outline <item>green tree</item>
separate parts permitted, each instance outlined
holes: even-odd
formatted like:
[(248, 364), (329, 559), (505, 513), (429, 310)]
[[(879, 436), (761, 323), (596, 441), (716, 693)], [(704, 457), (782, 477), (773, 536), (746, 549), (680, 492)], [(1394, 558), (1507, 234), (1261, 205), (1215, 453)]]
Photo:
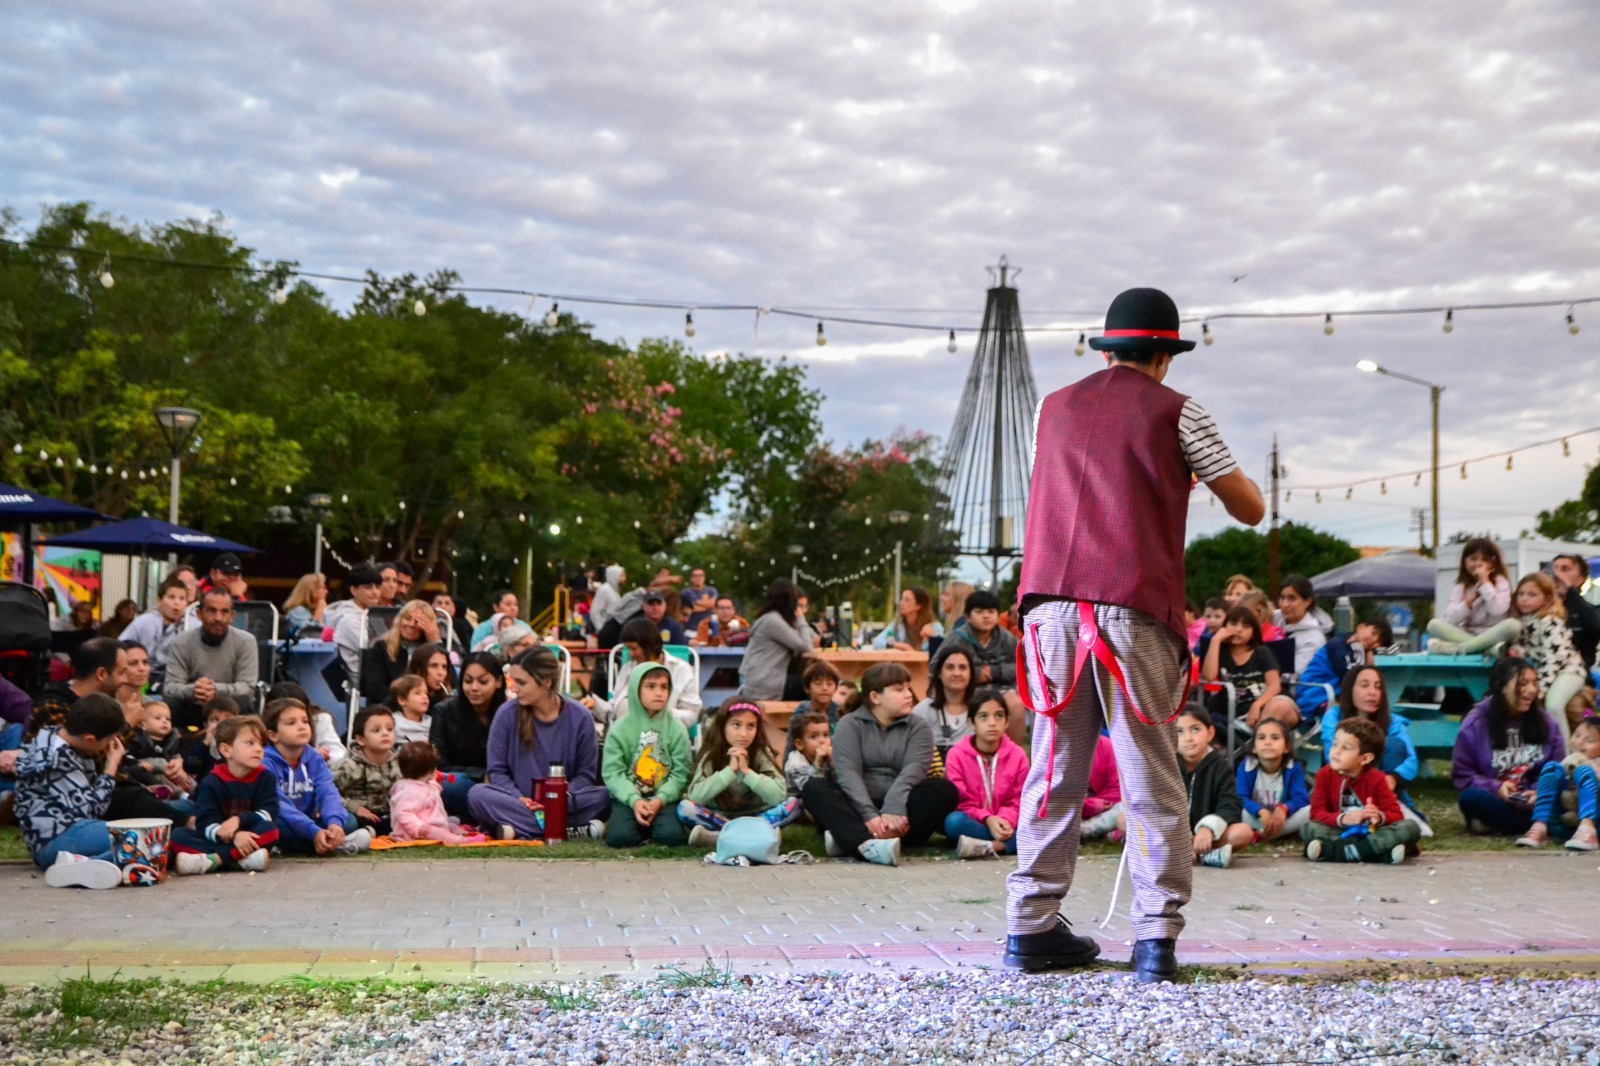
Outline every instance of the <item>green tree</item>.
[(1586, 542), (1600, 541), (1600, 466), (1590, 466), (1587, 471), (1582, 490), (1577, 499), (1565, 501), (1554, 508), (1540, 512), (1535, 529), (1539, 536), (1551, 539)]
[[(1264, 533), (1241, 527), (1232, 527), (1214, 535), (1193, 540), (1184, 553), (1187, 595), (1198, 604), (1221, 593), (1227, 578), (1235, 574), (1244, 574), (1263, 588), (1268, 572), (1268, 536)], [(1352, 545), (1336, 536), (1290, 522), (1280, 528), (1280, 574), (1285, 575), (1299, 573), (1309, 577), (1356, 560), (1361, 555)], [(1266, 590), (1270, 598), (1275, 599), (1277, 590)]]

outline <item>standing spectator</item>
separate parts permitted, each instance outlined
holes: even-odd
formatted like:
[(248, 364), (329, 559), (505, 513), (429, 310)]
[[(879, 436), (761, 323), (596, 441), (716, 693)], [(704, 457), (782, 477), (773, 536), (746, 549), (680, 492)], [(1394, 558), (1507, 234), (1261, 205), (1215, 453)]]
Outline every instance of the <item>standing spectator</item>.
[(395, 582), (394, 603), (406, 603), (411, 597), (411, 591), (415, 578), (415, 571), (411, 564), (404, 560), (397, 560), (392, 565), (395, 572)]
[(325, 576), (319, 573), (309, 573), (302, 576), (297, 582), (283, 606), (284, 618), (291, 636), (304, 632), (319, 637), (324, 626), (328, 592)]
[(944, 629), (934, 616), (929, 595), (926, 589), (914, 586), (903, 590), (899, 603), (897, 616), (893, 623), (878, 634), (873, 641), (873, 648), (928, 652), (931, 639), (944, 637)]
[(589, 615), (590, 623), (597, 634), (608, 621), (622, 599), (621, 589), (626, 580), (626, 572), (622, 566), (614, 564), (605, 567), (605, 579), (595, 591), (590, 605)]
[(688, 609), (687, 628), (692, 630), (696, 629), (706, 620), (711, 617), (719, 597), (718, 589), (707, 584), (707, 577), (703, 568), (695, 567), (691, 572), (688, 587), (681, 592), (682, 601)]
[(147, 651), (150, 663), (152, 684), (159, 686), (165, 679), (172, 642), (184, 632), (184, 616), (189, 603), (187, 589), (180, 577), (168, 576), (159, 586), (156, 606), (136, 617), (123, 633), (122, 639), (137, 642)]
[(735, 604), (731, 597), (719, 596), (716, 600), (713, 614), (699, 621), (694, 636), (690, 641), (692, 646), (713, 647), (726, 647), (734, 637), (741, 642), (748, 638), (749, 622), (737, 614)]
[(99, 635), (114, 638), (120, 638), (122, 634), (134, 620), (138, 613), (138, 607), (133, 599), (124, 599), (117, 604), (110, 618), (103, 622), (99, 629)]
[(466, 655), (471, 649), (471, 642), (473, 627), (470, 622), (459, 614), (458, 607), (452, 595), (446, 591), (440, 590), (431, 594), (430, 601), (436, 612), (443, 612), (450, 620), (450, 626), (454, 639), (454, 650), (458, 657)]
[(799, 588), (789, 579), (779, 578), (769, 588), (763, 606), (752, 624), (742, 668), (740, 695), (753, 700), (780, 700), (804, 698), (799, 674), (794, 665), (797, 659), (812, 654), (813, 643), (803, 618), (798, 612)]
[(967, 596), (965, 603), (965, 625), (956, 629), (941, 646), (941, 652), (960, 646), (968, 651), (975, 666), (974, 686), (994, 686), (1004, 692), (1015, 688), (1017, 638), (999, 626), (1000, 604), (995, 594), (986, 590), (976, 590)]
[(1463, 720), (1452, 752), (1452, 781), (1458, 792), (1458, 805), (1470, 832), (1516, 837), (1529, 832), (1539, 776), (1546, 763), (1560, 761), (1566, 753), (1560, 727), (1538, 705), (1538, 677), (1533, 665), (1513, 656), (1496, 661), (1489, 674), (1489, 694)]
[(1588, 561), (1579, 555), (1565, 554), (1556, 557), (1551, 564), (1551, 573), (1556, 583), (1557, 592), (1566, 611), (1567, 621), (1573, 641), (1587, 669), (1592, 669), (1595, 662), (1597, 645), (1600, 645), (1600, 608), (1589, 602), (1583, 595), (1583, 587), (1588, 583), (1590, 572)]
[(643, 617), (658, 628), (663, 644), (687, 645), (687, 639), (683, 625), (669, 614), (665, 594), (651, 590), (644, 599), (642, 606)]
[(1285, 636), (1294, 638), (1294, 672), (1297, 677), (1305, 672), (1315, 654), (1328, 641), (1317, 615), (1314, 588), (1304, 575), (1294, 574), (1284, 578), (1279, 591), (1277, 620)]
[(201, 706), (218, 694), (231, 696), (242, 706), (254, 705), (259, 674), (259, 654), (256, 640), (247, 632), (232, 625), (235, 612), (233, 596), (225, 589), (214, 588), (202, 594), (199, 611), (200, 629), (187, 631), (173, 642), (163, 692), (173, 706), (174, 715), (186, 727), (203, 725)]
[(392, 683), (406, 672), (412, 653), (426, 644), (438, 644), (439, 636), (436, 617), (431, 606), (419, 600), (404, 603), (387, 633), (370, 644), (363, 653), (360, 670), (360, 692), (368, 703), (382, 702), (387, 699)]
[(495, 635), (498, 631), (497, 622), (502, 618), (517, 619), (519, 607), (517, 596), (512, 590), (504, 589), (495, 593), (491, 603), (492, 609), (491, 615), (473, 629), (468, 646), (472, 649), (477, 649), (481, 643)]
[(345, 581), (350, 598), (330, 605), (325, 611), (324, 621), (333, 631), (333, 639), (348, 682), (352, 687), (358, 683), (361, 673), (363, 655), (371, 639), (369, 610), (380, 603), (382, 579), (377, 569), (364, 563), (353, 568)]
[(1458, 576), (1443, 617), (1431, 619), (1426, 630), (1431, 639), (1425, 651), (1433, 654), (1456, 655), (1488, 651), (1498, 644), (1515, 641), (1521, 629), (1510, 616), (1512, 604), (1509, 576), (1497, 546), (1488, 538), (1474, 538), (1463, 545)]

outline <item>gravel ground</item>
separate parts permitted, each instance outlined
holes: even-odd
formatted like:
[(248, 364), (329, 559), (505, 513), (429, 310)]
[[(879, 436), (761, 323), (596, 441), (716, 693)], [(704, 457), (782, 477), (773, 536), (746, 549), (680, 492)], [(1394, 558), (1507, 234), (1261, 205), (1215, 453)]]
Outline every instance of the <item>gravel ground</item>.
[(458, 1064), (784, 1064), (1091, 1063), (1348, 1063), (1600, 1063), (1600, 984), (1592, 980), (1474, 979), (1314, 982), (1212, 981), (1146, 988), (1113, 971), (1032, 978), (996, 971), (919, 975), (886, 973), (745, 977), (708, 967), (697, 974), (670, 973), (656, 983), (580, 982), (547, 986), (412, 986), (383, 982), (307, 982), (262, 988), (95, 982), (99, 990), (9, 989), (0, 998), (0, 1061), (15, 1063), (89, 1062), (246, 1064), (256, 1062)]

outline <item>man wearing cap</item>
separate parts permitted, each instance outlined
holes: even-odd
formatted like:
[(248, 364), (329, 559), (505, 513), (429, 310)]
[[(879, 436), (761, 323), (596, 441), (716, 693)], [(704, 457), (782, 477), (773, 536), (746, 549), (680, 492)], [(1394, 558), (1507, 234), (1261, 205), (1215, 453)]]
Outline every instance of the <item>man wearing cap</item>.
[(1178, 310), (1169, 296), (1153, 288), (1124, 291), (1110, 304), (1104, 334), (1089, 344), (1106, 355), (1108, 367), (1045, 397), (1039, 407), (1018, 597), (1022, 631), (1018, 685), (1023, 701), (1038, 714), (1017, 832), (1019, 864), (1008, 880), (1006, 965), (1030, 971), (1083, 966), (1100, 954), (1094, 940), (1073, 934), (1058, 908), (1071, 887), (1080, 833), (1079, 820), (1098, 732), (1105, 721), (1114, 747), (1128, 823), (1125, 855), (1131, 872), (1135, 975), (1143, 982), (1170, 981), (1176, 976), (1175, 940), (1183, 928), (1182, 908), (1189, 899), (1194, 858), (1186, 794), (1175, 752), (1172, 718), (1185, 699), (1188, 675), (1183, 557), (1190, 492), (1197, 481), (1207, 484), (1235, 519), (1254, 526), (1265, 513), (1259, 488), (1242, 473), (1203, 407), (1162, 384), (1175, 355), (1196, 345), (1180, 338)]
[(230, 552), (223, 552), (214, 557), (208, 575), (197, 583), (194, 602), (190, 603), (185, 613), (185, 630), (201, 628), (200, 602), (207, 593), (214, 589), (227, 592), (236, 603), (247, 598), (248, 587), (242, 576), (242, 564), (238, 556)]
[(642, 606), (642, 615), (659, 629), (663, 644), (684, 645), (688, 644), (685, 628), (677, 619), (668, 616), (665, 597), (662, 593), (652, 590), (645, 596)]

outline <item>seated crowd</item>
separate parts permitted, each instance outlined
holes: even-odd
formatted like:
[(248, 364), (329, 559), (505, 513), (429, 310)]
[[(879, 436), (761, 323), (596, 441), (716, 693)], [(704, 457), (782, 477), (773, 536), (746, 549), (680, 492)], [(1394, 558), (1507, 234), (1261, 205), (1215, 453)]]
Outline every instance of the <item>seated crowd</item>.
[[(378, 841), (544, 841), (544, 782), (565, 780), (565, 836), (597, 838), (618, 849), (648, 843), (716, 848), (730, 823), (751, 818), (774, 832), (804, 819), (818, 827), (828, 854), (888, 865), (939, 835), (964, 860), (1015, 854), (1031, 721), (1016, 697), (1016, 638), (991, 592), (961, 589), (957, 616), (933, 620), (929, 595), (909, 589), (887, 643), (901, 650), (933, 649), (924, 700), (901, 662), (881, 661), (848, 686), (828, 662), (795, 584), (779, 579), (749, 622), (697, 572), (682, 594), (658, 581), (623, 594), (621, 568), (609, 568), (590, 620), (623, 654), (612, 691), (600, 685), (580, 696), (564, 689), (562, 663), (518, 618), (514, 594), (498, 595), (486, 630), (458, 617), (452, 599), (404, 600), (402, 566), (357, 566), (348, 577), (349, 598), (329, 606), (321, 579), (300, 582), (285, 612), (293, 625), (330, 637), (363, 703), (344, 746), (331, 716), (294, 683), (259, 686), (255, 640), (231, 623), (241, 582), (235, 560), (191, 585), (178, 573), (161, 585), (155, 607), (125, 624), (121, 640), (94, 635), (72, 652), (70, 680), (50, 683), (0, 735), (0, 788), (49, 884), (107, 888), (120, 883), (105, 822), (125, 818), (167, 818), (176, 873), (267, 869), (272, 854), (355, 855)], [(1242, 576), (1193, 615), (1193, 652), (1201, 690), (1174, 722), (1175, 755), (1188, 790), (1196, 863), (1226, 868), (1242, 848), (1291, 839), (1310, 861), (1401, 863), (1431, 831), (1407, 790), (1422, 769), (1404, 717), (1394, 711), (1374, 654), (1393, 640), (1381, 617), (1337, 638), (1304, 577), (1283, 580), (1277, 610)], [(1463, 564), (1462, 622), (1511, 644), (1490, 672), (1489, 694), (1463, 720), (1451, 767), (1463, 818), (1471, 831), (1510, 835), (1532, 848), (1563, 837), (1568, 848), (1595, 850), (1600, 737), (1590, 689), (1569, 684), (1595, 648), (1567, 623), (1572, 583), (1530, 576), (1513, 590), (1518, 618), (1494, 620), (1498, 557)], [(742, 689), (717, 707), (702, 706), (696, 673), (665, 649), (673, 641), (746, 648)], [(1125, 827), (1114, 749), (1101, 734), (1080, 814), (1082, 834), (1121, 840)], [(781, 752), (767, 741), (771, 702), (796, 697)], [(1296, 753), (1318, 735), (1324, 764), (1312, 775)], [(397, 607), (388, 630), (374, 633), (372, 608)], [(1249, 734), (1231, 758), (1225, 730)], [(1233, 714), (1217, 695), (1232, 685)]]

